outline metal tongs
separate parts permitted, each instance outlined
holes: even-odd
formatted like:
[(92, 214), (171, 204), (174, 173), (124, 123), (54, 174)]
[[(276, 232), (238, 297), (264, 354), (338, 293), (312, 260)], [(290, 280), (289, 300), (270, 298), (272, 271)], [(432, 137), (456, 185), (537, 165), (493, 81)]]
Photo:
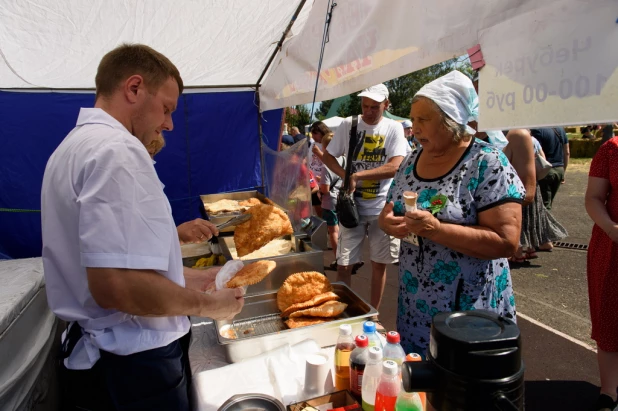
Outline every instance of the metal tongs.
[[(243, 223), (247, 221), (253, 217), (250, 213), (246, 213), (239, 216), (233, 218), (223, 223), (216, 226), (218, 230), (228, 227), (235, 226)], [(210, 239), (212, 253), (217, 255), (221, 254), (221, 250), (220, 246), (218, 242), (218, 237), (214, 236)]]
[(246, 213), (239, 216), (233, 218), (223, 223), (216, 226), (217, 229), (220, 230), (231, 226), (235, 226), (243, 223), (251, 219), (252, 215), (248, 213)]

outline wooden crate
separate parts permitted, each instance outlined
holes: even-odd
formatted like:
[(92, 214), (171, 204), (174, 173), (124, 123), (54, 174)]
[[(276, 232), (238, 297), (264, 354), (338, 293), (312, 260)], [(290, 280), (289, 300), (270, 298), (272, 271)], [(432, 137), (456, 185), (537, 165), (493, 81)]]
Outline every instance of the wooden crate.
[[(287, 411), (301, 411), (305, 408), (310, 406), (315, 408), (332, 402), (332, 409), (345, 407), (347, 411), (362, 410), (361, 405), (353, 398), (348, 390), (344, 390), (328, 394), (308, 400), (291, 404), (287, 406)], [(353, 406), (348, 408), (348, 406)]]

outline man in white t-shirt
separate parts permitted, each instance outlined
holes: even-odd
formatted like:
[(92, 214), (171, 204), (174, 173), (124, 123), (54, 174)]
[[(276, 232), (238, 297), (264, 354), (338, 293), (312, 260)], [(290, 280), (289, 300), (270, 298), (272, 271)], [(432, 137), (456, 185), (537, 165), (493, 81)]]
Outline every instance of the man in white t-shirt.
[(228, 289), (207, 295), (202, 292), (214, 281), (217, 270), (202, 271), (183, 268), (179, 241), (170, 206), (146, 148), (160, 131), (173, 129), (172, 114), (184, 86), (178, 70), (165, 56), (145, 45), (123, 45), (104, 55), (97, 70), (95, 108), (81, 108), (76, 126), (64, 139), (48, 160), (43, 179), (41, 198), (43, 264), (49, 306), (56, 315), (69, 323), (62, 342), (63, 365), (60, 369), (63, 409), (115, 410), (156, 409), (190, 410), (188, 389), (191, 377), (188, 356), (190, 329), (189, 315), (219, 319), (231, 318), (240, 311), (244, 302), (241, 289)]
[[(389, 93), (385, 85), (380, 84), (364, 90), (360, 93), (362, 113), (358, 121), (357, 132), (365, 132), (363, 141), (357, 143), (363, 145), (354, 151), (358, 153), (353, 160), (350, 181), (350, 189), (354, 194), (361, 220), (359, 226), (349, 229), (341, 226), (337, 252), (338, 280), (351, 284), (352, 266), (360, 261), (363, 243), (366, 235), (369, 239), (370, 256), (372, 265), (371, 303), (375, 308), (379, 307), (384, 289), (386, 277), (386, 265), (398, 262), (399, 240), (385, 234), (378, 226), (378, 216), (385, 204), (387, 192), (394, 176), (404, 158), (411, 150), (404, 136), (402, 125), (393, 120), (383, 117), (383, 113), (389, 103), (388, 99)], [(324, 164), (343, 179), (346, 173), (335, 158), (348, 153), (352, 117), (345, 119), (337, 129), (332, 141), (324, 153), (323, 160)]]

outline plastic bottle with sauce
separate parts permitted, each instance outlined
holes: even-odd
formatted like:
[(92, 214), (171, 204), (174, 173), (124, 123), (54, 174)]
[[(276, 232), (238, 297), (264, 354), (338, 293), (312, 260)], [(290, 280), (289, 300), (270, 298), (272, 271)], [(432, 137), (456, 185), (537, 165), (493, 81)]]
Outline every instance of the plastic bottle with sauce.
[(398, 368), (396, 363), (390, 360), (388, 360), (383, 362), (382, 373), (378, 385), (375, 403), (375, 411), (394, 411), (396, 402), (401, 388), (401, 381), (399, 377)]
[(350, 356), (350, 391), (354, 398), (360, 403), (362, 400), (362, 389), (363, 377), (368, 357), (368, 338), (364, 335), (360, 335), (355, 338), (356, 347), (352, 352)]
[[(401, 387), (400, 395), (397, 400), (396, 405), (396, 411), (426, 411), (426, 392), (412, 392), (408, 393)], [(405, 361), (409, 361), (414, 362), (422, 361), (422, 357), (416, 353), (411, 353), (406, 355)]]
[(373, 347), (376, 346), (382, 349), (384, 348), (381, 341), (380, 337), (376, 331), (376, 324), (372, 321), (365, 321), (363, 324), (363, 333), (368, 339), (369, 343), (369, 347)]
[(378, 347), (370, 347), (369, 349), (368, 360), (363, 377), (362, 388), (362, 407), (364, 411), (374, 411), (374, 407), (376, 395), (377, 387), (382, 371), (382, 362), (383, 355), (382, 350)]
[(334, 360), (335, 364), (335, 385), (337, 390), (350, 390), (350, 356), (355, 347), (356, 347), (352, 335), (352, 327), (348, 324), (342, 324), (339, 329), (339, 335), (336, 347)]
[(401, 366), (406, 356), (405, 352), (400, 344), (400, 335), (395, 331), (389, 331), (386, 335), (387, 344), (384, 348), (384, 360), (391, 360), (398, 364), (398, 371), (401, 376)]

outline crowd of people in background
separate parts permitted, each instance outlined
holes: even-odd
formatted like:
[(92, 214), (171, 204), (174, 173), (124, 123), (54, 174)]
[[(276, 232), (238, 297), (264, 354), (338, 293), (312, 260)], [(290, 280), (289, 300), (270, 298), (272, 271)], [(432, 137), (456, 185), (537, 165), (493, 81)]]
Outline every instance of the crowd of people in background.
[[(510, 269), (530, 264), (542, 252), (552, 252), (554, 243), (568, 237), (567, 229), (551, 214), (559, 189), (565, 182), (570, 156), (569, 141), (563, 128), (520, 129), (482, 133), (475, 131), (479, 98), (470, 79), (456, 70), (422, 87), (412, 101), (410, 119), (399, 123), (381, 116), (388, 105), (388, 89), (382, 84), (365, 89), (359, 95), (362, 99), (362, 113), (358, 121), (359, 130), (365, 131), (361, 149), (353, 152), (350, 190), (354, 192), (361, 218), (359, 227), (351, 229), (340, 226), (336, 210), (337, 195), (344, 179), (352, 118), (346, 118), (333, 134), (321, 120), (310, 126), (309, 165), (319, 183), (319, 193), (312, 197), (315, 213), (327, 222), (329, 240), (336, 258), (329, 267), (338, 272), (337, 279), (351, 285), (351, 277), (362, 263), (361, 249), (367, 238), (372, 269), (371, 304), (377, 308), (381, 303), (387, 264), (399, 264), (399, 288), (397, 326), (405, 352), (425, 352), (429, 342), (429, 332), (433, 315), (442, 311), (486, 309), (516, 320), (516, 310)], [(592, 163), (585, 207), (595, 224), (588, 254), (588, 277), (593, 339), (597, 342), (602, 392), (593, 410), (610, 410), (617, 405), (618, 375), (618, 277), (614, 274), (618, 261), (618, 197), (613, 189), (618, 183), (618, 138), (612, 138), (616, 124), (582, 126), (582, 138), (602, 138), (604, 144)], [(418, 211), (407, 212), (403, 200), (404, 190), (418, 193)]]

